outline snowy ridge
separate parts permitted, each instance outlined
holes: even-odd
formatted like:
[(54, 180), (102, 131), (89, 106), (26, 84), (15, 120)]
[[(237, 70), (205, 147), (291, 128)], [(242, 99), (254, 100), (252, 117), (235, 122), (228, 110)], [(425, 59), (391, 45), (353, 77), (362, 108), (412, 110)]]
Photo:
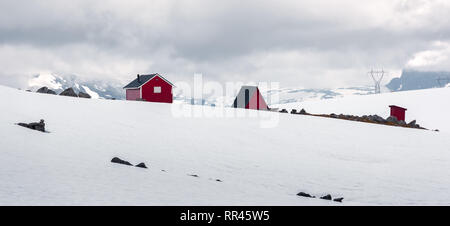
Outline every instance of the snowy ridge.
[(93, 81), (84, 81), (80, 79), (75, 75), (67, 76), (63, 76), (52, 73), (41, 73), (36, 75), (29, 79), (28, 84), (28, 89), (35, 91), (41, 87), (46, 86), (51, 89), (59, 93), (68, 88), (72, 87), (76, 93), (81, 92), (79, 91), (89, 94), (92, 98), (97, 99), (124, 99), (124, 92), (119, 84), (108, 82), (95, 80)]
[[(374, 88), (370, 86), (363, 86), (361, 87), (338, 88), (334, 89), (316, 89), (294, 88), (285, 88), (264, 90), (260, 90), (262, 95), (269, 104), (273, 105), (290, 103), (294, 103), (312, 100), (321, 100), (337, 98), (352, 95), (365, 95), (374, 94)], [(221, 106), (232, 106), (236, 95), (227, 96), (223, 96), (215, 98), (209, 97), (205, 97), (202, 99), (195, 99), (178, 94), (176, 89), (174, 98), (175, 102), (180, 103), (192, 104), (197, 105), (205, 105), (212, 106), (210, 105)]]
[[(174, 117), (170, 104), (166, 104), (74, 98), (26, 92), (0, 86), (0, 137), (0, 158), (3, 162), (0, 166), (0, 203), (4, 205), (361, 205), (448, 205), (450, 201), (450, 140), (448, 131), (437, 132), (403, 128), (308, 116), (263, 112), (257, 117), (236, 117), (232, 118), (198, 117), (194, 118)], [(348, 109), (369, 109), (376, 99), (414, 99), (417, 105), (425, 103), (450, 114), (448, 107), (442, 107), (441, 100), (450, 98), (450, 89), (431, 89), (420, 91), (361, 96), (369, 100), (354, 105), (353, 98), (340, 98), (340, 104), (349, 105)], [(44, 118), (50, 133), (42, 133), (17, 126), (13, 123), (34, 121)], [(301, 191), (318, 196), (328, 194), (345, 198), (343, 204), (317, 199), (303, 198), (295, 195)], [(260, 121), (272, 114), (280, 116), (278, 126), (267, 129), (260, 128)], [(145, 162), (149, 169), (114, 164), (109, 161), (116, 156), (135, 164)], [(435, 112), (422, 110), (419, 122), (434, 116)], [(227, 113), (248, 112), (248, 110), (225, 108)], [(205, 106), (191, 106), (198, 110), (209, 108)], [(445, 121), (435, 127), (443, 128)], [(329, 100), (315, 102), (328, 104)], [(198, 178), (188, 175), (197, 174)]]

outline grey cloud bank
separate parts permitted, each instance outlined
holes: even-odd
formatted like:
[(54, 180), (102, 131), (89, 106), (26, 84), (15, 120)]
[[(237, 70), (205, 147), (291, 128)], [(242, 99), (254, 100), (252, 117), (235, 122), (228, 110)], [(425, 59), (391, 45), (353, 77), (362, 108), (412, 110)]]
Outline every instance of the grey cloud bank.
[(159, 72), (174, 80), (191, 80), (194, 73), (202, 73), (207, 80), (228, 81), (279, 81), (281, 86), (298, 86), (312, 88), (347, 86), (366, 84), (370, 82), (366, 72), (372, 67), (382, 67), (391, 72), (391, 76), (399, 76), (402, 68), (413, 68), (417, 70), (449, 70), (450, 42), (450, 23), (447, 18), (450, 8), (450, 1), (397, 0), (365, 1), (348, 0), (336, 1), (169, 1), (59, 1), (7, 0), (0, 3), (0, 83), (19, 84), (24, 81), (23, 77), (43, 72), (52, 72), (62, 74), (73, 74), (94, 79), (114, 79), (125, 83), (137, 73)]

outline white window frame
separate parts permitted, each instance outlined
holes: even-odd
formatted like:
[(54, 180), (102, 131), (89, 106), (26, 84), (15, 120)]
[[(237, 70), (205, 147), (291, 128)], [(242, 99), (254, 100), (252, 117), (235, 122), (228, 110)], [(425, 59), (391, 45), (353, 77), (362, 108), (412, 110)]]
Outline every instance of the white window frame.
[(162, 93), (162, 89), (161, 86), (155, 86), (153, 91), (155, 92), (153, 93)]

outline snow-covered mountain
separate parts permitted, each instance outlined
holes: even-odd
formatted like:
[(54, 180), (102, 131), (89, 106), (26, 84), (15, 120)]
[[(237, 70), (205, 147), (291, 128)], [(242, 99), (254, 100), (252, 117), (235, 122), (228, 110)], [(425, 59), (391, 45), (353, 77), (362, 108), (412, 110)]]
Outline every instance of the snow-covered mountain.
[(450, 72), (441, 72), (425, 71), (403, 70), (401, 77), (397, 78), (393, 78), (386, 86), (388, 88), (392, 91), (399, 91), (414, 90), (432, 88), (440, 87), (444, 87), (450, 83)]
[[(281, 88), (277, 89), (261, 90), (262, 95), (269, 105), (276, 105), (290, 103), (294, 103), (312, 100), (321, 100), (330, 99), (352, 95), (365, 95), (374, 94), (374, 90), (373, 86), (362, 86), (360, 87), (339, 88), (333, 89), (319, 89), (293, 88)], [(175, 91), (174, 102), (198, 105), (219, 106), (231, 106), (235, 100), (235, 95), (224, 96), (216, 98), (209, 97), (205, 97), (202, 99), (195, 99), (179, 95)]]
[[(312, 100), (321, 100), (330, 99), (352, 95), (366, 95), (374, 93), (374, 88), (371, 86), (365, 86), (361, 87), (351, 87), (347, 88), (327, 89), (317, 89), (287, 88), (283, 88), (276, 90), (262, 91), (262, 95), (272, 104), (281, 104), (299, 102), (307, 101)], [(279, 95), (278, 101), (274, 101), (275, 98), (271, 97), (275, 94)]]
[[(5, 205), (361, 205), (448, 205), (450, 201), (450, 117), (450, 105), (442, 105), (442, 101), (450, 98), (450, 88), (445, 88), (366, 95), (361, 95), (309, 102), (307, 109), (317, 113), (335, 112), (359, 114), (377, 114), (387, 118), (387, 104), (394, 104), (406, 107), (408, 120), (413, 119), (425, 127), (441, 131), (421, 130), (310, 116), (227, 108), (141, 102), (75, 98), (27, 92), (0, 86), (0, 160), (0, 204)], [(13, 123), (38, 121), (45, 118), (47, 134), (20, 127)], [(342, 203), (296, 196), (299, 191), (318, 196), (330, 194), (334, 197), (345, 197)], [(114, 156), (135, 164), (143, 162), (150, 168), (146, 169), (110, 163)], [(277, 123), (271, 128), (261, 128), (261, 123), (273, 119)], [(223, 114), (194, 115), (195, 112), (218, 112)], [(186, 111), (183, 117), (177, 113), (177, 109)]]
[(91, 80), (81, 80), (78, 76), (74, 75), (63, 76), (52, 73), (41, 73), (31, 77), (28, 82), (28, 89), (35, 91), (41, 87), (46, 86), (51, 89), (58, 93), (59, 93), (68, 88), (72, 87), (76, 93), (80, 92), (88, 93), (92, 98), (97, 99), (124, 99), (125, 93), (121, 85), (116, 82), (109, 81)]
[[(112, 99), (125, 99), (125, 91), (121, 88), (126, 84), (121, 84), (117, 82), (109, 81), (91, 80), (89, 81), (80, 79), (77, 75), (63, 76), (50, 73), (42, 73), (36, 75), (29, 79), (28, 84), (28, 88), (34, 91), (43, 86), (46, 86), (54, 90), (58, 93), (69, 87), (73, 87), (76, 92), (81, 91), (90, 94), (93, 98)], [(289, 103), (298, 103), (313, 100), (321, 100), (345, 97), (345, 96), (374, 94), (374, 86), (362, 86), (360, 87), (355, 87), (328, 89), (313, 89), (293, 87), (284, 87), (277, 89), (261, 90), (263, 96), (270, 105), (281, 105)], [(387, 85), (382, 87), (383, 92), (412, 90), (439, 87), (444, 87), (450, 83), (450, 72), (422, 72), (405, 70), (400, 78), (394, 78)], [(219, 106), (231, 106), (236, 96), (231, 95), (220, 97), (203, 97), (203, 99), (195, 99), (179, 94), (175, 87), (174, 94), (174, 102), (198, 105)]]

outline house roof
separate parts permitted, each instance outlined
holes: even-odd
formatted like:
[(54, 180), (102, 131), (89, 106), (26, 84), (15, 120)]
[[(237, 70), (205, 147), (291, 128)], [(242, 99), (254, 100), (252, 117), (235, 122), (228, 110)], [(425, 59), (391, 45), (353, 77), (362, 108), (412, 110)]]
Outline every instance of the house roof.
[(398, 108), (402, 109), (406, 111), (408, 109), (394, 105), (390, 105), (389, 107), (393, 108), (391, 107)]
[(138, 82), (138, 78), (135, 79), (123, 88), (126, 89), (139, 88), (146, 83), (152, 79), (156, 76), (160, 77), (161, 78), (172, 86), (174, 86), (173, 84), (166, 79), (160, 75), (156, 73), (155, 74), (141, 75), (139, 75), (139, 80)]

